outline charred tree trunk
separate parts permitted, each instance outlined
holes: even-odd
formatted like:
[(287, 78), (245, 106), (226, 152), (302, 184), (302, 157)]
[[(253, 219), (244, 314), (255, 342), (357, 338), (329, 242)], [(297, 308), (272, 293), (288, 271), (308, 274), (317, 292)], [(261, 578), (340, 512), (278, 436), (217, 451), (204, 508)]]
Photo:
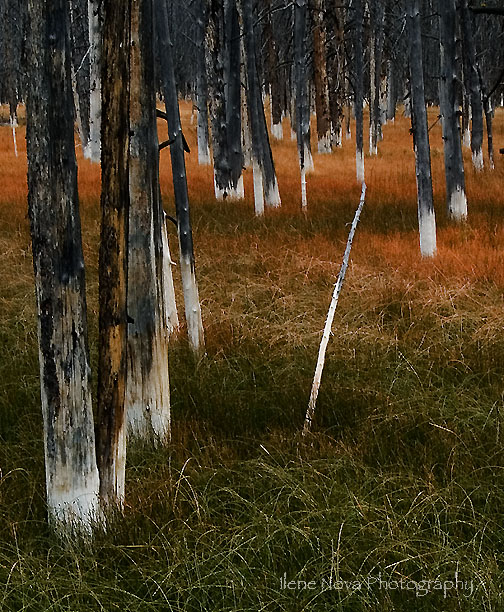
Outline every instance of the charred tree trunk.
[(382, 135), (381, 108), (380, 99), (382, 67), (382, 59), (384, 35), (384, 11), (383, 0), (372, 0), (372, 20), (373, 34), (371, 44), (371, 52), (373, 60), (370, 66), (370, 70), (371, 90), (372, 94), (370, 104), (370, 154), (376, 155), (378, 151), (378, 143), (381, 139)]
[(89, 67), (88, 48), (89, 40), (88, 7), (87, 0), (71, 0), (70, 4), (71, 28), (72, 68), (72, 76), (76, 116), (80, 139), (83, 150), (86, 151), (89, 141)]
[(364, 95), (363, 76), (363, 7), (362, 0), (355, 0), (354, 3), (354, 57), (355, 80), (354, 85), (354, 106), (356, 125), (356, 169), (357, 179), (360, 183), (364, 181), (364, 162), (363, 139), (363, 99)]
[(345, 93), (345, 72), (344, 49), (344, 14), (343, 9), (334, 2), (332, 10), (327, 12), (326, 16), (328, 45), (327, 60), (327, 68), (329, 91), (329, 107), (331, 127), (331, 140), (332, 146), (338, 147), (342, 146), (342, 129), (343, 109)]
[(131, 0), (130, 116), (129, 199), (128, 256), (128, 326), (126, 408), (129, 434), (139, 438), (163, 444), (170, 440), (170, 397), (168, 363), (168, 322), (165, 316), (164, 266), (170, 266), (168, 254), (163, 252), (162, 230), (164, 225), (164, 215), (160, 202), (159, 167), (154, 70), (154, 21), (152, 0)]
[(309, 103), (306, 60), (306, 33), (307, 5), (306, 0), (294, 0), (294, 38), (296, 109), (296, 130), (301, 176), (302, 209), (306, 208), (307, 204), (306, 191), (306, 172), (313, 168), (310, 139), (310, 107)]
[(68, 4), (63, 0), (29, 0), (28, 7), (31, 26), (29, 41), (29, 72), (31, 84), (27, 105), (28, 201), (32, 240), (38, 321), (41, 397), (44, 430), (47, 500), (50, 521), (57, 527), (65, 528), (70, 524), (88, 531), (99, 512), (98, 495), (99, 484), (95, 453), (86, 316), (85, 279), (77, 187), (77, 169), (74, 146), (74, 116), (70, 61)]
[(254, 187), (256, 206), (256, 214), (261, 214), (259, 205), (261, 189), (264, 194), (264, 200), (267, 206), (278, 207), (281, 203), (275, 169), (269, 139), (256, 62), (256, 45), (251, 0), (241, 0), (247, 75), (247, 103), (248, 107), (251, 133), (254, 176)]
[(315, 0), (312, 12), (313, 24), (313, 54), (315, 97), (317, 126), (318, 148), (318, 153), (331, 153), (331, 129), (329, 103), (329, 95), (327, 69), (326, 34), (324, 27), (323, 12), (323, 4), (322, 0)]
[(103, 114), (108, 120), (102, 124), (102, 162), (101, 226), (99, 266), (99, 355), (97, 453), (100, 476), (100, 493), (104, 504), (122, 505), (124, 498), (126, 453), (125, 406), (127, 331), (127, 247), (128, 225), (130, 124), (129, 126), (131, 15), (130, 0), (103, 0), (104, 11), (102, 80)]
[(170, 147), (179, 243), (180, 257), (180, 265), (185, 307), (185, 312), (189, 341), (192, 350), (196, 356), (200, 356), (204, 353), (205, 345), (200, 303), (195, 271), (195, 265), (191, 224), (184, 152), (184, 142), (180, 118), (168, 18), (166, 0), (156, 0), (156, 23), (158, 48), (161, 65), (161, 85), (166, 107), (166, 113), (168, 121), (169, 139), (172, 143)]
[(421, 253), (423, 257), (433, 257), (436, 252), (436, 227), (433, 198), (430, 149), (427, 114), (425, 100), (422, 54), (421, 23), (421, 18), (418, 0), (407, 0), (407, 6), (410, 75), (412, 107), (412, 127), (416, 164), (418, 215)]
[(231, 178), (231, 191), (230, 196), (234, 199), (242, 199), (244, 195), (243, 177), (242, 173), (244, 162), (241, 141), (241, 80), (240, 76), (241, 60), (240, 27), (236, 0), (226, 0), (225, 6), (226, 10), (226, 57), (225, 76), (227, 94), (226, 99), (226, 119), (227, 123), (228, 155)]
[(474, 167), (477, 171), (482, 170), (484, 165), (483, 158), (483, 108), (481, 91), (480, 87), (473, 31), (473, 24), (472, 15), (469, 9), (467, 0), (462, 0), (461, 11), (463, 34), (464, 40), (463, 49), (466, 61), (465, 64), (466, 80), (470, 96), (472, 122), (471, 141), (472, 159)]
[(205, 55), (205, 35), (206, 13), (206, 0), (198, 0), (198, 6), (200, 10), (200, 15), (197, 21), (197, 70), (196, 85), (197, 107), (198, 114), (197, 125), (198, 161), (200, 165), (211, 165), (209, 142), (208, 111), (208, 88)]
[(282, 113), (282, 82), (280, 77), (278, 49), (273, 27), (271, 11), (271, 0), (266, 0), (266, 9), (268, 12), (265, 19), (264, 32), (266, 40), (267, 52), (266, 56), (267, 78), (270, 90), (271, 112), (271, 133), (274, 138), (279, 140), (283, 139)]
[(455, 29), (456, 13), (455, 0), (438, 0), (440, 35), (441, 67), (440, 92), (440, 102), (443, 132), (446, 184), (446, 192), (448, 213), (451, 218), (457, 221), (465, 219), (467, 215), (467, 202), (465, 190), (465, 182), (460, 131), (460, 124), (456, 99), (456, 46)]

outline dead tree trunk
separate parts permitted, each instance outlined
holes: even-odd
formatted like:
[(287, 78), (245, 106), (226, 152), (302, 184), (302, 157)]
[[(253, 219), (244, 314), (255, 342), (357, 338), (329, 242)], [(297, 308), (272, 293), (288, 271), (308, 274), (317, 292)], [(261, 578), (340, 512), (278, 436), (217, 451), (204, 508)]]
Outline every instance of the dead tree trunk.
[(294, 0), (294, 41), (296, 108), (296, 129), (301, 178), (302, 208), (305, 209), (307, 205), (306, 188), (306, 172), (313, 168), (310, 140), (310, 110), (308, 90), (306, 59), (306, 34), (307, 4), (306, 0)]
[(152, 0), (131, 0), (130, 116), (129, 197), (128, 258), (128, 343), (127, 350), (128, 358), (126, 392), (126, 409), (129, 434), (139, 438), (163, 444), (170, 440), (170, 397), (168, 363), (168, 322), (165, 316), (164, 266), (170, 267), (169, 257), (163, 251), (162, 231), (164, 223), (164, 214), (160, 203), (158, 138), (157, 137), (154, 68), (154, 25)]
[(439, 0), (438, 4), (440, 35), (441, 69), (440, 88), (440, 102), (443, 132), (447, 204), (449, 217), (457, 221), (464, 220), (467, 216), (467, 203), (460, 131), (460, 124), (456, 99), (456, 44), (455, 31), (456, 13), (455, 0)]
[(31, 85), (27, 105), (28, 201), (32, 240), (38, 320), (41, 397), (44, 430), (47, 500), (50, 521), (57, 527), (65, 528), (68, 524), (88, 530), (99, 512), (98, 495), (99, 484), (95, 453), (86, 316), (85, 281), (77, 187), (77, 169), (74, 146), (74, 116), (70, 61), (68, 4), (63, 0), (38, 1), (29, 0), (28, 9), (31, 24), (29, 42), (29, 72)]
[(465, 62), (466, 81), (468, 85), (470, 97), (472, 122), (471, 141), (472, 159), (474, 167), (477, 171), (482, 170), (484, 166), (483, 155), (483, 106), (478, 71), (473, 31), (473, 20), (472, 15), (469, 9), (467, 0), (462, 0), (461, 9), (462, 24), (464, 41), (463, 48), (466, 61)]
[(364, 162), (363, 139), (363, 99), (364, 95), (363, 76), (363, 7), (362, 0), (354, 0), (354, 62), (355, 78), (354, 87), (354, 106), (356, 125), (356, 169), (357, 179), (360, 183), (364, 181)]
[(313, 54), (315, 97), (317, 125), (318, 149), (318, 153), (330, 153), (332, 149), (331, 144), (331, 128), (329, 102), (329, 96), (327, 67), (326, 32), (324, 27), (323, 10), (323, 4), (322, 0), (315, 0), (312, 11), (313, 25)]
[(158, 47), (158, 55), (160, 59), (161, 69), (160, 77), (163, 96), (165, 101), (169, 135), (172, 169), (180, 253), (180, 269), (184, 294), (185, 312), (189, 341), (192, 350), (196, 356), (201, 356), (205, 349), (202, 317), (195, 271), (195, 264), (185, 163), (184, 150), (184, 142), (180, 118), (169, 27), (167, 6), (165, 0), (156, 0), (156, 24)]
[(99, 362), (97, 440), (97, 456), (100, 475), (100, 493), (104, 504), (122, 505), (124, 498), (126, 453), (125, 406), (127, 327), (127, 245), (128, 227), (130, 126), (129, 121), (130, 75), (130, 0), (103, 0), (104, 13), (102, 82), (103, 114), (108, 120), (103, 123), (102, 138), (102, 162), (101, 226), (99, 268)]
[(242, 0), (241, 5), (243, 24), (245, 58), (247, 78), (247, 99), (252, 145), (252, 151), (254, 174), (254, 187), (256, 207), (256, 214), (261, 214), (258, 203), (261, 199), (261, 191), (263, 191), (265, 204), (272, 207), (278, 207), (281, 203), (275, 169), (269, 139), (256, 62), (256, 45), (251, 0)]
[(407, 10), (409, 54), (412, 112), (412, 127), (416, 165), (418, 214), (421, 253), (423, 257), (433, 257), (436, 252), (436, 225), (434, 212), (428, 123), (425, 99), (422, 52), (421, 25), (421, 18), (418, 0), (407, 0)]
[(201, 165), (210, 165), (211, 161), (209, 144), (208, 109), (208, 88), (205, 55), (205, 35), (206, 13), (206, 0), (198, 0), (198, 4), (199, 14), (197, 18), (196, 41), (196, 51), (197, 55), (196, 64), (197, 69), (196, 84), (196, 93), (198, 117), (197, 122), (198, 162)]
[(101, 84), (102, 40), (102, 4), (97, 0), (88, 0), (89, 16), (88, 14), (90, 51), (89, 56), (90, 65), (89, 122), (89, 139), (84, 152), (85, 157), (96, 163), (100, 163), (101, 135)]

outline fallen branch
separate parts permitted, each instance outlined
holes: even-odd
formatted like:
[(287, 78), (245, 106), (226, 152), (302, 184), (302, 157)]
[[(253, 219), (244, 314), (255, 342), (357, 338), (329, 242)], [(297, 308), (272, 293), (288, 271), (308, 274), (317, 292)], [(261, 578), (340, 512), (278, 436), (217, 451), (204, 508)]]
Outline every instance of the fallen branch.
[(305, 418), (303, 430), (303, 436), (310, 432), (311, 427), (314, 416), (319, 389), (320, 387), (326, 352), (331, 332), (332, 325), (339, 297), (343, 284), (349, 261), (352, 244), (356, 229), (365, 200), (366, 190), (366, 186), (363, 182), (360, 202), (355, 214), (349, 234), (341, 268), (334, 289), (319, 349), (318, 358), (309, 401), (308, 407)]

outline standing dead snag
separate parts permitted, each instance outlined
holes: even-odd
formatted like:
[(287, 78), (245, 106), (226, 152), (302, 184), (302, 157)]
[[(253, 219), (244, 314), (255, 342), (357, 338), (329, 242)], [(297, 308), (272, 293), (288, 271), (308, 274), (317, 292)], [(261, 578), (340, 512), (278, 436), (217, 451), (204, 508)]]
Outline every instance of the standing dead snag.
[(325, 361), (325, 357), (335, 313), (348, 266), (352, 244), (356, 229), (365, 202), (366, 186), (363, 182), (359, 205), (356, 211), (347, 242), (342, 264), (334, 289), (319, 349), (319, 353), (308, 406), (303, 427), (303, 436), (310, 432), (315, 412), (316, 404), (322, 376)]
[(131, 0), (130, 117), (128, 259), (128, 289), (127, 302), (128, 318), (126, 408), (129, 435), (162, 444), (170, 440), (170, 398), (168, 360), (169, 323), (166, 314), (164, 277), (171, 272), (169, 254), (165, 251), (167, 243), (163, 244), (164, 216), (160, 200), (158, 139), (157, 135), (154, 66), (154, 25), (152, 0)]
[(98, 471), (96, 465), (87, 334), (84, 266), (77, 188), (77, 169), (74, 145), (74, 118), (70, 63), (67, 3), (63, 0), (29, 0), (28, 7), (30, 20), (29, 53), (31, 85), (27, 103), (28, 201), (31, 230), (38, 316), (41, 399), (43, 417), (47, 499), (50, 520), (62, 530), (70, 525), (89, 530), (93, 520), (98, 518)]
[(433, 197), (429, 135), (424, 86), (422, 52), (421, 27), (421, 18), (418, 0), (407, 0), (407, 10), (411, 95), (412, 114), (411, 114), (416, 166), (418, 212), (420, 244), (422, 257), (433, 257), (436, 252), (436, 226)]
[(204, 334), (198, 288), (196, 279), (194, 255), (184, 152), (184, 139), (182, 131), (176, 86), (166, 0), (156, 0), (156, 33), (161, 69), (160, 79), (162, 91), (165, 101), (169, 138), (172, 143), (170, 147), (179, 243), (181, 276), (182, 280), (187, 328), (190, 346), (196, 356), (201, 356), (205, 351)]
[(104, 503), (122, 505), (124, 497), (126, 452), (125, 409), (127, 317), (127, 294), (126, 290), (127, 268), (127, 235), (129, 191), (129, 156), (130, 136), (129, 113), (130, 81), (130, 22), (131, 0), (103, 0), (104, 10), (103, 60), (102, 79), (102, 116), (107, 117), (102, 130), (102, 180), (101, 209), (102, 213), (99, 262), (99, 361), (97, 439), (97, 456), (100, 475), (100, 495)]

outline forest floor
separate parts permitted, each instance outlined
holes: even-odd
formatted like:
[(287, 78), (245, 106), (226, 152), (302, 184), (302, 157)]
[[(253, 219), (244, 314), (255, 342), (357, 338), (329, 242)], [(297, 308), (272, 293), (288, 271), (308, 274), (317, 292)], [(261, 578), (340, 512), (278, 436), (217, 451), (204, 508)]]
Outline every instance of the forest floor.
[[(360, 190), (355, 178), (354, 140), (331, 155), (314, 155), (315, 173), (308, 175), (308, 212), (301, 213), (296, 147), (286, 120), (284, 141), (272, 143), (283, 207), (254, 218), (250, 170), (246, 172), (244, 202), (215, 202), (211, 168), (199, 167), (190, 105), (183, 104), (184, 131), (192, 152), (187, 158), (197, 269), (208, 355), (197, 365), (190, 359), (183, 329), (172, 342), (170, 367), (174, 443), (161, 451), (133, 443), (128, 450), (125, 517), (112, 517), (107, 534), (98, 534), (92, 543), (59, 543), (45, 525), (43, 452), (33, 280), (27, 211), (24, 127), (18, 127), (16, 159), (9, 125), (0, 126), (0, 611), (251, 611), (499, 611), (504, 603), (504, 160), (497, 154), (496, 170), (475, 174), (465, 151), (469, 220), (458, 226), (448, 221), (445, 211), (442, 144), (439, 125), (431, 130), (433, 169), (439, 252), (433, 260), (421, 261), (418, 244), (414, 161), (408, 120), (398, 114), (395, 124), (386, 125), (378, 157), (366, 159), (367, 198), (333, 328), (312, 436), (303, 442), (300, 437), (324, 321)], [(93, 373), (96, 382), (97, 269), (99, 218), (99, 169), (83, 159), (78, 147), (80, 192), (86, 262)], [(173, 214), (169, 152), (161, 152), (162, 189), (167, 213)], [(495, 149), (504, 146), (504, 110), (496, 110)], [(174, 227), (169, 227), (174, 260), (177, 251)], [(175, 271), (181, 313), (180, 281)]]

